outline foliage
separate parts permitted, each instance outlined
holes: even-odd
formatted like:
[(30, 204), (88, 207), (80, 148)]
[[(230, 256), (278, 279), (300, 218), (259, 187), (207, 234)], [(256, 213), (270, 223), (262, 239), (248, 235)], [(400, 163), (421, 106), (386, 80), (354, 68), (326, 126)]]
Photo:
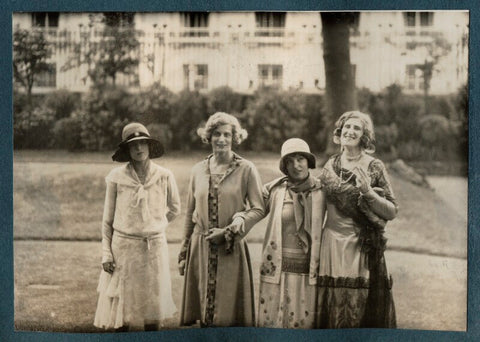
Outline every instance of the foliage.
[(206, 121), (211, 113), (208, 112), (208, 106), (206, 97), (197, 91), (192, 92), (187, 90), (180, 92), (174, 105), (174, 113), (170, 120), (170, 128), (173, 134), (172, 141), (172, 146), (177, 149), (184, 150), (189, 150), (193, 148), (199, 148), (202, 143), (196, 132), (198, 127)]
[(422, 140), (426, 145), (431, 147), (442, 144), (442, 141), (448, 140), (450, 136), (451, 132), (451, 128), (448, 119), (443, 116), (433, 114), (422, 117), (418, 122), (420, 127)]
[(146, 125), (157, 123), (168, 124), (170, 121), (174, 113), (174, 104), (176, 100), (176, 95), (166, 88), (157, 83), (156, 83), (148, 88), (133, 96), (133, 107), (132, 119), (136, 121), (141, 122)]
[(454, 129), (455, 133), (458, 138), (458, 153), (461, 155), (466, 156), (468, 152), (468, 148), (469, 122), (468, 118), (469, 114), (469, 101), (468, 86), (466, 83), (464, 86), (460, 87), (455, 98), (454, 103), (455, 112), (457, 113), (454, 124)]
[(246, 106), (247, 101), (249, 97), (248, 95), (243, 95), (235, 92), (230, 88), (225, 86), (214, 89), (209, 92), (207, 96), (208, 108), (208, 112), (212, 114), (216, 112), (224, 112), (232, 114), (237, 114), (242, 113)]
[(134, 75), (139, 62), (137, 50), (139, 43), (136, 37), (137, 34), (132, 23), (124, 18), (120, 13), (106, 13), (99, 19), (95, 16), (91, 16), (91, 22), (89, 26), (81, 35), (82, 41), (75, 45), (73, 56), (65, 64), (61, 70), (69, 70), (86, 64), (88, 69), (87, 75), (95, 85), (110, 83), (116, 85), (117, 74)]
[(163, 144), (166, 149), (170, 149), (173, 135), (173, 133), (168, 124), (162, 123), (151, 123), (146, 126), (151, 136), (157, 139)]
[(398, 133), (398, 128), (397, 123), (393, 122), (389, 125), (377, 125), (375, 128), (376, 147), (376, 151), (380, 153), (391, 153), (396, 154), (395, 146), (397, 145)]
[(51, 53), (49, 46), (44, 34), (42, 30), (33, 30), (15, 29), (13, 36), (13, 64), (14, 80), (23, 86), (26, 90), (29, 97), (31, 96), (33, 84), (37, 75), (42, 72), (48, 71), (49, 67), (47, 61)]
[[(103, 85), (98, 85), (81, 96), (64, 90), (41, 96), (35, 95), (31, 100), (34, 110), (29, 110), (27, 95), (14, 93), (14, 138), (15, 148), (64, 148), (70, 150), (113, 150), (121, 139), (121, 131), (126, 122), (137, 121), (145, 124), (153, 136), (159, 139), (169, 149), (185, 150), (209, 148), (201, 143), (196, 131), (216, 111), (225, 111), (234, 114), (249, 133), (249, 137), (239, 148), (254, 151), (267, 150), (277, 152), (284, 140), (293, 137), (305, 138), (314, 153), (324, 152), (328, 143), (329, 133), (324, 106), (324, 96), (304, 94), (294, 90), (284, 91), (265, 87), (252, 95), (237, 94), (228, 88), (218, 88), (207, 94), (187, 91), (175, 94), (157, 83), (141, 92), (133, 94), (123, 88)], [(393, 85), (377, 94), (365, 89), (358, 89), (359, 109), (371, 115), (375, 126), (377, 153), (388, 155), (389, 159), (398, 157), (408, 160), (465, 160), (468, 148), (468, 87), (462, 87), (456, 95), (431, 97), (431, 115), (424, 115), (421, 109), (422, 95), (405, 95), (400, 86)]]
[(131, 120), (132, 112), (130, 97), (127, 91), (123, 88), (117, 87), (102, 86), (87, 93), (82, 100), (81, 108), (74, 113), (74, 117), (80, 122), (81, 142), (85, 149), (90, 150), (103, 150), (110, 149), (117, 144), (121, 139), (121, 131), (124, 125)]
[(325, 105), (323, 96), (319, 95), (304, 95), (303, 99), (305, 102), (305, 116), (307, 123), (305, 127), (305, 132), (301, 135), (304, 135), (306, 140), (309, 144), (312, 151), (325, 151), (327, 147), (328, 141), (331, 132), (328, 131), (327, 121), (327, 116), (325, 112)]
[(64, 118), (68, 118), (78, 107), (81, 99), (81, 95), (77, 93), (74, 93), (64, 89), (60, 89), (50, 93), (45, 97), (43, 104), (45, 107), (49, 108), (54, 111), (54, 118), (57, 120)]
[(404, 95), (400, 86), (393, 84), (377, 95), (366, 89), (362, 89), (358, 91), (358, 100), (360, 110), (370, 114), (375, 125), (381, 126), (384, 125), (390, 125), (393, 121), (397, 125), (399, 141), (407, 141), (418, 134), (418, 127), (417, 122), (420, 116), (421, 106), (421, 98)]
[(34, 108), (28, 107), (20, 111), (14, 112), (14, 122), (13, 126), (14, 140), (14, 147), (17, 149), (27, 148), (34, 149), (50, 148), (53, 142), (51, 138), (50, 131), (55, 119), (55, 112), (50, 108), (43, 106), (39, 106)]
[(52, 131), (54, 142), (54, 146), (57, 148), (64, 148), (70, 151), (82, 150), (83, 148), (80, 129), (81, 125), (80, 116), (76, 115), (68, 117), (62, 118), (55, 123)]
[(255, 94), (254, 100), (250, 102), (244, 113), (250, 137), (248, 146), (253, 149), (258, 150), (278, 151), (282, 143), (287, 139), (293, 137), (297, 137), (306, 139), (306, 127), (308, 123), (305, 111), (305, 101), (302, 101), (302, 95), (294, 91), (288, 91), (282, 92), (267, 88), (259, 91)]

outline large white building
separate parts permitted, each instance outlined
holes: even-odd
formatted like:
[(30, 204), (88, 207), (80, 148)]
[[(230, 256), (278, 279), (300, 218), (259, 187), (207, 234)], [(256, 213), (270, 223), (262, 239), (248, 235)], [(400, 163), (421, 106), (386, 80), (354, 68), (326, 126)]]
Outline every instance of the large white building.
[[(119, 77), (118, 82), (136, 89), (147, 87), (153, 83), (158, 82), (175, 92), (185, 89), (207, 91), (220, 86), (228, 86), (239, 92), (251, 93), (262, 85), (275, 85), (284, 89), (295, 88), (308, 93), (322, 93), (325, 86), (321, 19), (319, 12), (187, 12), (163, 13), (136, 13), (131, 16), (140, 44), (136, 54), (140, 61), (137, 74), (129, 77)], [(418, 65), (431, 61), (435, 64), (430, 90), (430, 94), (445, 94), (454, 92), (468, 80), (468, 11), (404, 12), (377, 12), (361, 12), (351, 29), (350, 52), (356, 86), (378, 91), (394, 83), (401, 85), (406, 92), (423, 92), (423, 77)], [(89, 86), (86, 65), (68, 70), (62, 68), (71, 55), (73, 43), (91, 44), (98, 40), (99, 27), (92, 24), (92, 18), (100, 14), (84, 13), (37, 12), (33, 13), (13, 13), (13, 29), (44, 29), (49, 40), (54, 44), (53, 54), (50, 60), (51, 70), (39, 78), (33, 90), (38, 93), (60, 88), (84, 92)], [(437, 44), (440, 39), (444, 45)]]

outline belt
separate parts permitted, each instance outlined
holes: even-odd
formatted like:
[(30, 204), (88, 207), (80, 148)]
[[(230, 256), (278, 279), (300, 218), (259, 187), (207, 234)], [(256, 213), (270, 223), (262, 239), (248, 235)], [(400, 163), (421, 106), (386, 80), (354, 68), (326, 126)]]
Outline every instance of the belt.
[(209, 231), (207, 230), (203, 230), (199, 225), (195, 225), (194, 228), (193, 233), (195, 233), (201, 235), (209, 235)]
[(125, 233), (118, 230), (114, 230), (114, 232), (118, 237), (130, 239), (139, 240), (143, 240), (147, 243), (147, 247), (149, 251), (150, 249), (150, 241), (156, 239), (164, 237), (164, 233), (155, 233), (145, 236), (138, 235)]

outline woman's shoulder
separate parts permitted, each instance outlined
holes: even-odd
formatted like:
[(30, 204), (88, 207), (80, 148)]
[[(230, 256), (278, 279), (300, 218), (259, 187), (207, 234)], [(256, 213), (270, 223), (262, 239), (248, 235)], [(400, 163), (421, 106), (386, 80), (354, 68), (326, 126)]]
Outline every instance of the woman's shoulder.
[(241, 166), (250, 169), (256, 169), (256, 168), (255, 164), (251, 161), (240, 157), (240, 158), (236, 160), (239, 166)]
[(156, 172), (158, 172), (160, 175), (173, 176), (173, 173), (168, 169), (159, 165), (154, 162), (152, 162), (150, 167)]
[(270, 192), (275, 189), (282, 187), (280, 186), (285, 186), (287, 179), (286, 175), (281, 177), (279, 177), (271, 181), (264, 184), (264, 189)]
[(127, 165), (129, 164), (125, 164), (120, 166), (115, 167), (109, 172), (105, 178), (106, 181), (109, 182), (118, 182), (118, 179), (121, 178), (125, 177), (127, 174)]
[(208, 157), (194, 164), (192, 168), (191, 169), (191, 173), (190, 171), (191, 176), (194, 176), (200, 173), (204, 173), (207, 169), (208, 164)]
[(372, 171), (383, 171), (385, 168), (385, 166), (383, 162), (379, 159), (375, 157), (368, 155), (366, 155), (366, 161), (368, 165), (368, 169)]

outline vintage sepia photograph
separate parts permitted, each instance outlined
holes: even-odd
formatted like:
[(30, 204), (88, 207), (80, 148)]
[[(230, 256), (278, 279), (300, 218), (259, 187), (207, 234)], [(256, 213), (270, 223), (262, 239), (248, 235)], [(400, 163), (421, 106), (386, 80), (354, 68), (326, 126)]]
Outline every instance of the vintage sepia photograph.
[(14, 12), (12, 16), (13, 106), (13, 184), (14, 331), (89, 333), (106, 333), (235, 327), (290, 329), (378, 328), (466, 332), (467, 328), (467, 254), (469, 67), (469, 10), (416, 10), (408, 11), (319, 11), (139, 12)]

